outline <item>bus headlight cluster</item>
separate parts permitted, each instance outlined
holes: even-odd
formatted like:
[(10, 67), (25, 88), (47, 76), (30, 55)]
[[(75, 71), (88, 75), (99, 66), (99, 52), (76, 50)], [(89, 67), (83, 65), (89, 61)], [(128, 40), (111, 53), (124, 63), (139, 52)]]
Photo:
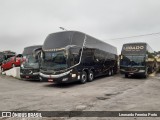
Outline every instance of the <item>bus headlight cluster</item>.
[(75, 78), (76, 76), (76, 74), (72, 74), (72, 77)]
[(139, 72), (145, 72), (145, 70), (139, 70)]
[(63, 78), (62, 81), (67, 81), (69, 79), (67, 78)]

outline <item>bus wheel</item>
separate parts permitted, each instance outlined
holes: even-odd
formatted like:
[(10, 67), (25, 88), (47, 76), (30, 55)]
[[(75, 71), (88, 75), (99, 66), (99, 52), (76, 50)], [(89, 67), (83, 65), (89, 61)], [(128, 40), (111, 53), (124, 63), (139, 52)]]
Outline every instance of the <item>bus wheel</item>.
[(112, 70), (110, 69), (108, 73), (109, 76), (113, 75), (112, 74)]
[(94, 75), (93, 71), (89, 71), (88, 77), (88, 81), (91, 82), (94, 80)]
[(87, 74), (84, 70), (81, 75), (81, 78), (80, 83), (82, 84), (86, 83), (87, 79)]
[(128, 74), (125, 74), (125, 78), (128, 78)]
[(112, 75), (114, 75), (114, 70), (112, 68), (111, 71)]

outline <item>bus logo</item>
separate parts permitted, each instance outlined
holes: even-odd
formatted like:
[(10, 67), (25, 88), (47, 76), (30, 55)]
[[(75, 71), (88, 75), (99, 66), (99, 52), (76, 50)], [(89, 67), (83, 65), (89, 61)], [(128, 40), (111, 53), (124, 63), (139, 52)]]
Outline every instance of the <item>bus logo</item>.
[(136, 50), (143, 50), (144, 48), (144, 46), (127, 46), (122, 48), (127, 51)]

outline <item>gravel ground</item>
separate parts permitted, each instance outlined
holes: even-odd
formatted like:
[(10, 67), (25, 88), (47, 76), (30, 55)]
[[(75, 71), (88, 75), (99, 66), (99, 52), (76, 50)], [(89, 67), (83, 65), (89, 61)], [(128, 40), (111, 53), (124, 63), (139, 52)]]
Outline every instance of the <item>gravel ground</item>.
[[(10, 77), (5, 76), (0, 74), (0, 106), (1, 110), (6, 111), (160, 111), (160, 73), (155, 76), (149, 77), (148, 79), (138, 78), (125, 78), (121, 75), (117, 75), (110, 77), (101, 77), (96, 79), (95, 81), (84, 84), (74, 83), (57, 85), (52, 83), (35, 81), (21, 80)], [(147, 120), (151, 119), (155, 120), (159, 120), (160, 118), (101, 118), (81, 118), (69, 117), (67, 118), (42, 118), (48, 120), (55, 119), (64, 120), (62, 119), (80, 120), (78, 119), (86, 120), (90, 119), (95, 120), (121, 120), (119, 119), (126, 120)], [(12, 118), (7, 118), (8, 120)]]

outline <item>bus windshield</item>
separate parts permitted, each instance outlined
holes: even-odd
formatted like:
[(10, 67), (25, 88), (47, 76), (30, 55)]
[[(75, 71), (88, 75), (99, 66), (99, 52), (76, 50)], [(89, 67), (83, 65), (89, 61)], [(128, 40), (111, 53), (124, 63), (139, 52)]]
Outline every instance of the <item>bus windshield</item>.
[(67, 62), (67, 56), (65, 51), (63, 50), (64, 51), (49, 52), (45, 52), (43, 53), (43, 57), (41, 67), (44, 68), (56, 71), (61, 70), (63, 70), (67, 68), (68, 67)]
[(125, 55), (127, 56), (123, 55), (123, 57), (120, 62), (120, 65), (123, 66), (145, 66), (145, 56), (137, 56), (133, 55), (135, 56)]
[(24, 57), (26, 60), (24, 64), (25, 68), (26, 67), (39, 68), (39, 65), (38, 60), (37, 60), (32, 56), (34, 55), (26, 55), (28, 56), (24, 56)]
[(37, 63), (37, 60), (32, 56), (34, 55), (28, 55), (27, 60), (28, 58), (28, 63)]

